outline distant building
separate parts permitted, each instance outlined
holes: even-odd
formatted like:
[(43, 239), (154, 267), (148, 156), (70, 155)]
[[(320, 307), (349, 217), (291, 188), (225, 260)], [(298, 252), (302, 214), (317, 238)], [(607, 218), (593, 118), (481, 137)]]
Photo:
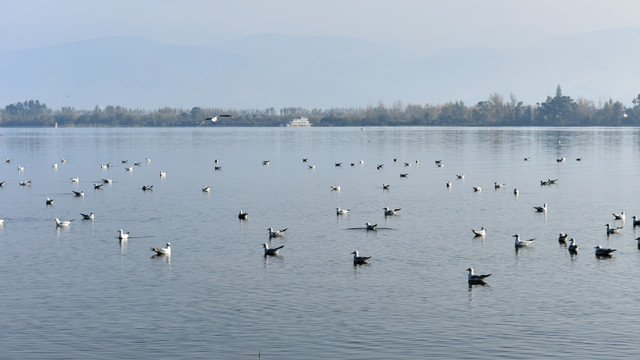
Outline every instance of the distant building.
[(309, 118), (303, 117), (299, 117), (301, 118), (295, 118), (286, 124), (287, 127), (307, 127), (311, 126), (311, 124), (308, 119)]

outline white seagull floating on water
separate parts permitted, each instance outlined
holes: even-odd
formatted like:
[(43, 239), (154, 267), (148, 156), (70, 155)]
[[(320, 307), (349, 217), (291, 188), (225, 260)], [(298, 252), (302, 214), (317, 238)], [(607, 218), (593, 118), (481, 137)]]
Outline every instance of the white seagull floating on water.
[(71, 178), (71, 181), (77, 183), (79, 182), (79, 177), (75, 176), (77, 177)]
[(611, 214), (613, 215), (615, 220), (623, 220), (624, 222), (625, 218), (625, 213), (623, 210), (622, 212), (618, 214), (614, 213)]
[(143, 185), (142, 188), (143, 191), (146, 191), (153, 190), (153, 185)]
[(160, 171), (160, 176), (161, 178), (165, 178), (167, 174), (165, 171)]
[(119, 239), (122, 240), (128, 240), (129, 236), (129, 232), (124, 233), (123, 229), (119, 229)]
[(113, 183), (113, 181), (110, 177), (109, 179), (102, 179), (103, 183)]
[(516, 234), (512, 236), (515, 238), (515, 242), (514, 243), (515, 247), (528, 247), (535, 239), (536, 238), (532, 238), (527, 240), (520, 240), (520, 235), (518, 234)]
[(171, 245), (172, 244), (168, 243), (166, 244), (166, 248), (150, 248), (152, 252), (153, 251), (156, 252), (156, 255), (171, 255)]
[(368, 222), (366, 222), (366, 230), (377, 230), (377, 224), (371, 224)]
[(534, 208), (536, 212), (546, 212), (547, 210), (547, 203), (544, 203), (542, 207), (538, 206), (533, 206), (533, 208)]
[(595, 255), (598, 256), (610, 256), (611, 254), (612, 253), (616, 251), (616, 249), (607, 248), (603, 248), (601, 245), (597, 245), (595, 248)]
[(284, 232), (286, 232), (288, 228), (286, 228), (276, 231), (272, 228), (268, 228), (269, 233), (269, 237), (280, 237), (284, 235)]
[(206, 185), (208, 186), (204, 186), (202, 189), (203, 192), (210, 192), (212, 188), (212, 186)]
[(94, 184), (94, 188), (95, 190), (99, 190), (103, 188), (101, 187), (105, 184), (103, 183), (99, 183), (101, 184), (95, 183)]
[(616, 234), (621, 232), (619, 231), (623, 228), (622, 226), (613, 228), (608, 224), (605, 225), (607, 229), (606, 230), (608, 235), (611, 234)]
[(578, 245), (576, 243), (574, 238), (572, 238), (569, 240), (568, 251), (571, 253), (577, 253), (578, 249)]
[(519, 195), (519, 191), (518, 188), (514, 188), (513, 192), (515, 196)]
[(498, 182), (494, 182), (494, 188), (496, 189), (500, 189), (505, 187), (505, 184), (499, 184)]
[(338, 186), (330, 186), (331, 190), (334, 191), (340, 191), (341, 189), (340, 185), (336, 185)]
[(483, 189), (479, 186), (473, 186), (474, 193), (475, 192), (479, 192)]
[(265, 256), (277, 256), (279, 251), (285, 246), (283, 245), (279, 246), (275, 248), (269, 248), (268, 244), (267, 243), (263, 243), (264, 253)]
[(84, 190), (80, 191), (80, 192), (72, 190), (76, 197), (84, 197)]
[(46, 205), (53, 205), (54, 200), (48, 197), (47, 197), (45, 201)]
[(346, 214), (351, 210), (347, 209), (343, 209), (339, 207), (337, 207), (336, 210), (337, 215), (344, 215)]
[(566, 233), (561, 233), (563, 232), (559, 233), (558, 242), (563, 244), (567, 242), (568, 234)]
[(87, 214), (81, 213), (82, 217), (83, 215), (83, 220), (94, 220), (94, 212), (90, 212), (90, 214)]
[(390, 209), (389, 207), (385, 207), (383, 208), (384, 212), (384, 215), (387, 216), (393, 216), (397, 214), (397, 212), (401, 210), (401, 208)]
[(74, 220), (60, 221), (59, 218), (54, 218), (57, 227), (69, 227)]
[(471, 267), (465, 270), (468, 271), (468, 282), (471, 284), (480, 284), (484, 283), (484, 279), (492, 275), (490, 274), (476, 274), (474, 273), (474, 269)]
[(471, 231), (473, 232), (475, 236), (485, 236), (486, 234), (486, 229), (483, 225), (480, 230), (476, 230), (472, 229)]
[(224, 114), (220, 114), (214, 117), (208, 117), (201, 121), (200, 121), (196, 127), (198, 127), (205, 123), (206, 122), (210, 121), (213, 125), (214, 124), (218, 121), (218, 118), (227, 117), (233, 117), (232, 115)]
[(357, 250), (354, 250), (351, 254), (355, 255), (353, 257), (353, 259), (354, 265), (363, 264), (367, 264), (369, 259), (372, 257), (370, 256), (359, 256), (359, 254)]

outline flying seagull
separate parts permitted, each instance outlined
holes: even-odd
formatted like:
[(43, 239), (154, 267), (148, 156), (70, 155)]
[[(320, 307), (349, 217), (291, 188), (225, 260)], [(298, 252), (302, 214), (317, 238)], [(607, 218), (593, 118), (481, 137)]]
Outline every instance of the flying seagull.
[(201, 126), (203, 124), (208, 121), (209, 121), (213, 124), (215, 124), (218, 120), (218, 118), (223, 117), (232, 117), (232, 115), (224, 114), (220, 114), (214, 117), (208, 117), (198, 123), (197, 127)]

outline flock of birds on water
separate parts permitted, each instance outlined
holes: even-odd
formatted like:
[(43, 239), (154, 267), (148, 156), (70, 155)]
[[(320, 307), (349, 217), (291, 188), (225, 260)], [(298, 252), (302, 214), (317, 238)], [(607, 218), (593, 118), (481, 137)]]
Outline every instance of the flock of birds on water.
[[(569, 237), (567, 233), (559, 233), (558, 242), (566, 245), (569, 252), (572, 256), (577, 255), (579, 247), (575, 239)], [(476, 274), (473, 267), (467, 268), (469, 285), (486, 285), (485, 280), (492, 274)], [(528, 247), (534, 242), (535, 238), (522, 239), (519, 234), (513, 234), (515, 250)], [(597, 244), (594, 248), (596, 257), (610, 257), (617, 249), (607, 248)], [(263, 243), (264, 256), (278, 256), (284, 245), (272, 247), (267, 243)], [(153, 247), (149, 249), (157, 256), (171, 256), (171, 244), (167, 242), (165, 247)], [(367, 264), (372, 256), (363, 256), (355, 249), (352, 253), (354, 266)], [(270, 227), (268, 231), (269, 240), (283, 237), (288, 228), (277, 230)], [(61, 220), (57, 216), (54, 220), (57, 228), (69, 228), (75, 219)], [(605, 224), (607, 236), (620, 233), (622, 226), (613, 227), (609, 224)], [(395, 208), (383, 207), (384, 217), (397, 215), (401, 208)], [(222, 114), (217, 116), (204, 119), (197, 126), (210, 122), (215, 125), (219, 117), (233, 117), (230, 115)], [(475, 237), (485, 237), (488, 229), (483, 226), (478, 229), (470, 229)], [(93, 183), (94, 190), (100, 190), (104, 184), (113, 184), (113, 178), (104, 178), (101, 183)], [(128, 240), (130, 233), (119, 228), (117, 238), (122, 242)], [(625, 222), (627, 214), (623, 211), (619, 213), (612, 213), (614, 220)], [(544, 213), (548, 212), (548, 203), (538, 206), (532, 206), (535, 212)], [(367, 231), (378, 231), (378, 225), (366, 222), (363, 229)], [(540, 180), (540, 186), (549, 186), (557, 183), (558, 179)], [(94, 211), (87, 214), (81, 212), (82, 220), (93, 221), (95, 217)], [(237, 216), (239, 220), (244, 221), (248, 220), (248, 213), (240, 210)], [(134, 168), (127, 165), (129, 160), (120, 160), (126, 172), (132, 172)], [(337, 207), (336, 216), (346, 215), (351, 210)], [(640, 226), (640, 219), (636, 216), (632, 216), (632, 227)], [(85, 197), (84, 190), (78, 191), (72, 190), (75, 197)], [(55, 200), (46, 196), (45, 206), (53, 206)], [(19, 186), (27, 187), (31, 185), (31, 180), (19, 181)], [(142, 191), (153, 191), (153, 185), (142, 185)], [(105, 170), (112, 167), (112, 163), (100, 164), (100, 169)], [(505, 188), (505, 184), (494, 182), (495, 190)], [(340, 185), (330, 185), (330, 191), (341, 191)], [(211, 192), (213, 186), (207, 185), (200, 189), (204, 192)], [(472, 186), (473, 193), (482, 191), (481, 186)], [(435, 160), (435, 166), (444, 167), (442, 160)], [(214, 170), (218, 171), (222, 168), (215, 159)], [(77, 176), (69, 180), (76, 185), (80, 180)], [(382, 190), (389, 190), (391, 185), (382, 183)], [(164, 170), (159, 172), (160, 178), (166, 178), (167, 174)], [(464, 179), (465, 174), (456, 174), (456, 179), (460, 180)], [(261, 165), (266, 166), (270, 165), (270, 160), (263, 160)], [(3, 226), (7, 218), (3, 216), (0, 220), (0, 226)], [(25, 167), (20, 165), (17, 169), (20, 173), (25, 171)], [(519, 195), (519, 189), (514, 187), (513, 192), (515, 196)], [(445, 186), (449, 189), (453, 186), (452, 182), (448, 181)], [(563, 157), (555, 159), (559, 163), (567, 160)], [(409, 173), (400, 173), (401, 178), (407, 178)], [(377, 170), (383, 169), (384, 164), (376, 165)], [(640, 237), (636, 238), (638, 249), (640, 249)], [(51, 168), (57, 169), (60, 164), (54, 163)], [(63, 158), (59, 162), (64, 165), (68, 160)], [(5, 186), (6, 181), (0, 181), (0, 188)], [(404, 162), (405, 167), (412, 166), (411, 162)], [(141, 166), (142, 162), (134, 162), (134, 166)], [(307, 165), (309, 169), (315, 169), (316, 165)], [(335, 167), (340, 167), (343, 163), (334, 163)], [(303, 163), (308, 163), (308, 158), (302, 158)], [(12, 160), (6, 159), (6, 164), (10, 164)], [(525, 157), (523, 161), (529, 161), (530, 157)], [(146, 158), (146, 164), (150, 163), (150, 159)], [(394, 157), (393, 162), (397, 163), (398, 159)], [(575, 161), (582, 161), (580, 157)], [(355, 162), (350, 164), (355, 167)], [(360, 160), (361, 165), (365, 162)]]

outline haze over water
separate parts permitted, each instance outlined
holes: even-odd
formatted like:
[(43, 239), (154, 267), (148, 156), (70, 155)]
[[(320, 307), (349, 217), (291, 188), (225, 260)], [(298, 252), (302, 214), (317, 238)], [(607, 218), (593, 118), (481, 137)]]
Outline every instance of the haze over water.
[[(640, 349), (632, 334), (638, 333), (637, 278), (640, 257), (631, 216), (640, 214), (637, 189), (640, 130), (629, 128), (208, 128), (148, 129), (1, 129), (0, 157), (13, 160), (0, 166), (0, 217), (7, 217), (0, 229), (0, 358), (14, 359), (105, 359), (148, 358), (265, 359), (340, 358), (344, 359), (499, 358), (636, 358)], [(492, 273), (485, 286), (468, 287), (466, 268), (472, 266), (479, 273)], [(559, 232), (567, 232), (581, 247), (574, 257), (557, 240)], [(512, 235), (518, 233), (525, 239), (536, 237), (531, 247), (515, 252)], [(610, 259), (597, 259), (592, 248), (597, 245), (618, 249)], [(153, 257), (149, 247), (162, 247), (169, 241), (172, 246), (172, 257)], [(264, 258), (262, 244), (285, 245), (278, 257)], [(368, 265), (353, 266), (351, 251), (372, 257)], [(289, 228), (283, 238), (268, 240), (268, 228)], [(75, 219), (69, 228), (56, 228), (53, 218)], [(620, 234), (605, 235), (606, 224), (624, 226)], [(121, 228), (131, 233), (129, 240), (120, 244), (116, 232)], [(401, 208), (397, 216), (384, 217), (382, 207)], [(488, 228), (485, 238), (474, 238), (471, 229)], [(99, 191), (92, 188), (104, 178), (114, 179)], [(95, 212), (95, 221), (82, 221), (80, 213)], [(365, 222), (378, 223), (379, 231), (364, 231)], [(536, 213), (532, 207), (548, 203), (547, 214)], [(626, 212), (626, 222), (613, 220), (612, 213)], [(347, 215), (336, 217), (336, 207), (351, 209)], [(559, 179), (556, 185), (540, 186), (540, 180)], [(237, 219), (240, 209), (250, 213), (246, 222)], [(75, 198), (71, 190), (85, 190), (84, 198)], [(45, 197), (54, 198), (54, 206), (45, 206)], [(206, 184), (213, 187), (211, 194), (200, 191)], [(494, 182), (507, 184), (505, 189), (494, 189)], [(142, 185), (154, 185), (153, 191), (141, 191)], [(31, 186), (18, 186), (18, 182), (32, 180)], [(474, 193), (471, 186), (481, 186), (483, 191)], [(102, 171), (103, 163), (115, 165)]]

